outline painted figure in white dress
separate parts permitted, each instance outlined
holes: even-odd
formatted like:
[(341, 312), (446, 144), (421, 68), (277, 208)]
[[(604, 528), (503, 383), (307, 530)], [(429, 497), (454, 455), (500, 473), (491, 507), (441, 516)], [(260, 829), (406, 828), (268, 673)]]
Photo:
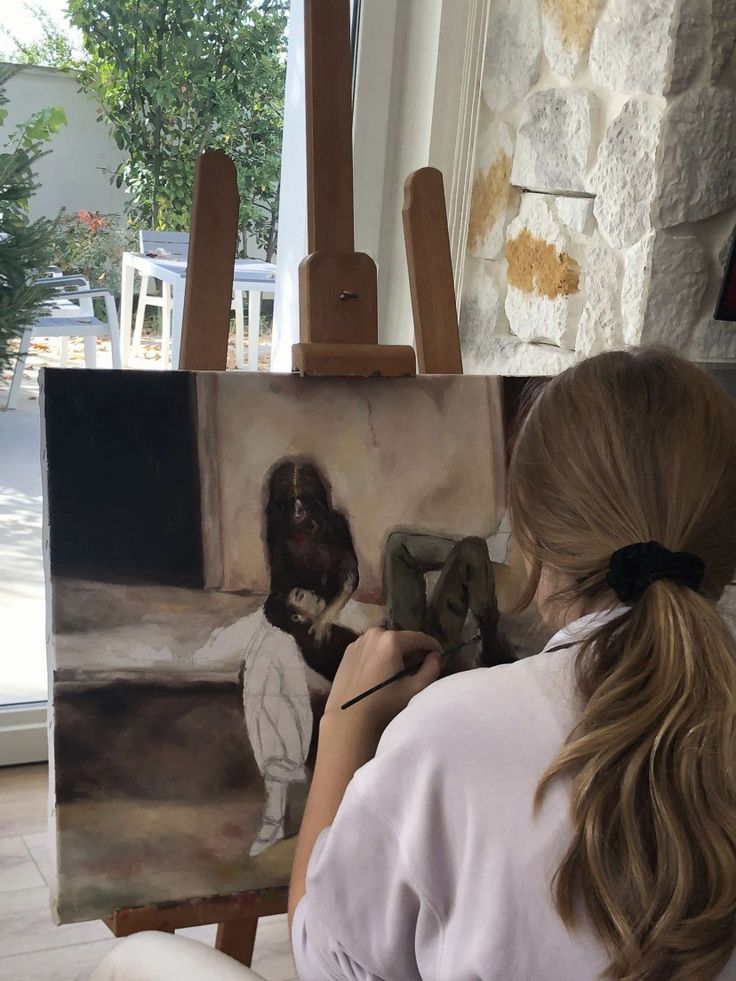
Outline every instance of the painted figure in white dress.
[[(250, 848), (250, 855), (255, 856), (284, 836), (288, 784), (307, 781), (306, 763), (312, 736), (313, 716), (307, 679), (307, 668), (295, 638), (269, 622), (262, 608), (229, 626), (215, 630), (196, 657), (198, 661), (230, 661), (239, 654), (243, 669), (243, 700), (245, 724), (256, 762), (264, 780), (266, 798), (261, 826)], [(324, 600), (295, 589), (289, 599), (296, 622), (308, 618), (312, 621), (324, 606)]]

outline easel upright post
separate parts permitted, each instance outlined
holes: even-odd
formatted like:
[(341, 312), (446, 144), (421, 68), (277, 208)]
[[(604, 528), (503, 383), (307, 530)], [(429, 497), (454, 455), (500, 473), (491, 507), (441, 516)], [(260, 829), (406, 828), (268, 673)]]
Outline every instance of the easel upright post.
[(406, 346), (389, 347), (378, 344), (377, 269), (370, 255), (354, 252), (354, 220), (353, 191), (350, 18), (350, 0), (305, 0), (305, 44), (308, 212), (308, 255), (300, 267), (300, 343), (293, 347), (293, 368), (304, 375), (415, 375), (416, 366), (413, 348)]
[(191, 229), (180, 354), (173, 352), (172, 365), (185, 370), (226, 370), (238, 222), (239, 199), (235, 166), (230, 158), (220, 150), (202, 154), (197, 161), (193, 194)]

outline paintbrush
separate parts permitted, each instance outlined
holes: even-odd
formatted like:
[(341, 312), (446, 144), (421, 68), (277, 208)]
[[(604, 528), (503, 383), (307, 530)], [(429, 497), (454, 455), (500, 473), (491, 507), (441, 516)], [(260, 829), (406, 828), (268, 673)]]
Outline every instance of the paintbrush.
[[(422, 662), (406, 667), (383, 681), (356, 696), (344, 703), (341, 707), (343, 710), (348, 708), (372, 694), (384, 688), (390, 684), (402, 678), (416, 673), (424, 662)], [(481, 639), (479, 634), (452, 646), (444, 650), (440, 654), (441, 661), (445, 661), (450, 657), (456, 654), (466, 646)]]

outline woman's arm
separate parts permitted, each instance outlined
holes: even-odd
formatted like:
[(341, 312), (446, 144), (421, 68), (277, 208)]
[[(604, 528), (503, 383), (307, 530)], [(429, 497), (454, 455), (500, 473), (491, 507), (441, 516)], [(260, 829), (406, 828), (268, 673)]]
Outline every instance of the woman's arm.
[(306, 876), (307, 868), (314, 845), (322, 830), (332, 823), (347, 787), (356, 771), (374, 755), (378, 740), (375, 734), (358, 726), (352, 727), (352, 731), (340, 732), (340, 725), (334, 725), (332, 719), (324, 716), (320, 724), (317, 758), (309, 795), (297, 844), (291, 878), (288, 909), (290, 926), (295, 908), (306, 891)]
[[(384, 728), (408, 703), (410, 699), (438, 677), (440, 668), (439, 656), (425, 656), (439, 650), (437, 642), (425, 635), (408, 631), (392, 633), (374, 628), (347, 648), (334, 681), (320, 728), (315, 770), (296, 849), (290, 888), (288, 909), (290, 926), (296, 906), (305, 893), (307, 868), (314, 845), (321, 832), (333, 822), (347, 787), (356, 771), (373, 757)], [(339, 708), (343, 703), (393, 674), (423, 654), (425, 659), (418, 672), (402, 679), (346, 710)]]

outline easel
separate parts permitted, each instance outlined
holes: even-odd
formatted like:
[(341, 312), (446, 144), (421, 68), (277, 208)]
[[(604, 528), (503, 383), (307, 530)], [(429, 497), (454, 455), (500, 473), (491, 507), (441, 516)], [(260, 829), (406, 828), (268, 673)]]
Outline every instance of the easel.
[[(413, 347), (378, 344), (377, 271), (371, 256), (354, 252), (350, 23), (348, 0), (305, 0), (308, 209), (308, 256), (300, 265), (300, 343), (293, 346), (293, 370), (304, 376), (415, 377), (416, 359)], [(199, 158), (195, 182), (180, 364), (182, 370), (225, 370), (238, 207), (234, 165), (224, 154), (214, 152)], [(407, 178), (403, 213), (419, 368), (425, 374), (459, 374), (462, 368), (444, 192), (440, 172), (426, 167)], [(121, 937), (145, 930), (174, 931), (179, 928), (218, 923), (216, 948), (249, 967), (259, 917), (286, 912), (287, 889), (283, 887), (116, 911), (106, 922), (115, 935)]]

